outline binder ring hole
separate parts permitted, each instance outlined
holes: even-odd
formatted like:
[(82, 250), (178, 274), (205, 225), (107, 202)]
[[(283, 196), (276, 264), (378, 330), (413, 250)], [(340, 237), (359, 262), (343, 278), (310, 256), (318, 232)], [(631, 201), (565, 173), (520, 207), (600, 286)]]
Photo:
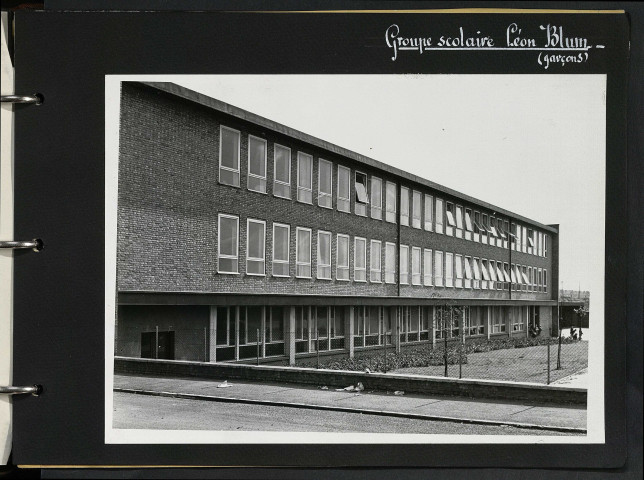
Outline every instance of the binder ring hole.
[(44, 97), (41, 93), (37, 93), (33, 96), (37, 98), (36, 99), (35, 105), (40, 105), (44, 103)]
[(32, 394), (32, 396), (38, 396), (43, 393), (43, 389), (42, 385), (38, 384), (35, 384), (34, 386), (35, 390)]
[(42, 240), (38, 238), (36, 239), (34, 239), (35, 245), (33, 248), (33, 251), (38, 252), (39, 252), (44, 248), (44, 244)]

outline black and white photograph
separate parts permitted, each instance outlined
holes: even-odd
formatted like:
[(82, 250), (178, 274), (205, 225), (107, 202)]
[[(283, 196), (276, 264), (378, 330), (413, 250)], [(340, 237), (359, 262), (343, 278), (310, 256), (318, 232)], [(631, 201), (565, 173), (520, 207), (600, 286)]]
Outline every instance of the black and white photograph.
[(384, 74), (346, 75), (106, 75), (106, 202), (105, 443), (603, 443), (604, 439), (604, 300), (606, 136), (606, 75), (525, 74), (469, 75)]

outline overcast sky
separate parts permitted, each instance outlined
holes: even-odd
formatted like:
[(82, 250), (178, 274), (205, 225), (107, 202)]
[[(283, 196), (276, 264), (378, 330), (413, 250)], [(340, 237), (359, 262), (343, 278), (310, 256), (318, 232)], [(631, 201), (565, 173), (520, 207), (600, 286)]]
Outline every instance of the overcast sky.
[(273, 75), (186, 76), (163, 78), (320, 138), (546, 224), (560, 223), (560, 277), (564, 288), (596, 291), (603, 287), (605, 159), (605, 75)]

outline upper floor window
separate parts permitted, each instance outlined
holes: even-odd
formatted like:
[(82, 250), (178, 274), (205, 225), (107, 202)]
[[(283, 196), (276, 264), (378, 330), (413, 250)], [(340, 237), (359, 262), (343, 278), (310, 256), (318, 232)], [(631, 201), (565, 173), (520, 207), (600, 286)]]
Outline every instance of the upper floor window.
[(400, 245), (400, 278), (399, 283), (405, 285), (409, 284), (409, 247), (406, 245)]
[(318, 206), (326, 208), (332, 208), (332, 176), (333, 164), (330, 162), (319, 158), (318, 181)]
[(424, 197), (424, 229), (427, 231), (433, 231), (433, 197), (426, 194)]
[(366, 238), (355, 237), (354, 242), (354, 280), (357, 282), (366, 282)]
[(445, 256), (445, 287), (454, 287), (453, 280), (453, 270), (454, 266), (453, 261), (453, 254), (446, 251)]
[(435, 251), (434, 266), (434, 282), (435, 286), (443, 286), (443, 251)]
[(528, 241), (527, 248), (527, 253), (532, 254), (535, 246), (534, 237), (534, 232), (532, 229), (528, 229), (527, 232), (527, 243)]
[(456, 229), (456, 237), (461, 238), (463, 238), (463, 207), (459, 205), (456, 205), (455, 211)]
[(454, 258), (455, 262), (455, 288), (463, 288), (463, 259), (462, 255), (456, 254)]
[(523, 253), (527, 253), (527, 227), (524, 226), (522, 229), (522, 251)]
[(543, 256), (546, 257), (548, 256), (548, 238), (549, 238), (547, 234), (544, 234), (544, 247)]
[(465, 239), (468, 240), (472, 240), (473, 229), (472, 218), (472, 210), (466, 208), (465, 211), (465, 217), (464, 215), (465, 223)]
[(377, 240), (371, 240), (370, 245), (370, 281), (372, 282), (381, 283), (381, 242)]
[(291, 198), (290, 186), (291, 184), (291, 151), (289, 148), (276, 144), (274, 146), (274, 175), (273, 194), (278, 197), (289, 199)]
[(218, 273), (229, 273), (238, 274), (238, 256), (239, 234), (239, 218), (231, 215), (219, 214), (218, 219)]
[(369, 203), (369, 199), (367, 189), (367, 175), (363, 173), (359, 172), (355, 172), (355, 190), (356, 194), (355, 205), (355, 214), (362, 216), (367, 216), (366, 210)]
[(420, 229), (421, 227), (422, 216), (421, 215), (422, 206), (421, 202), (422, 200), (422, 196), (420, 192), (414, 190), (412, 194), (412, 227), (415, 228)]
[(350, 213), (350, 169), (342, 166), (338, 166), (338, 171), (337, 206), (337, 210), (345, 212)]
[(443, 234), (443, 200), (439, 198), (436, 198), (436, 206), (435, 225), (435, 229), (436, 233)]
[(248, 156), (248, 169), (247, 188), (250, 190), (262, 193), (266, 193), (266, 185), (267, 151), (267, 142), (263, 139), (249, 135)]
[(311, 242), (312, 230), (307, 228), (297, 227), (296, 230), (296, 277), (303, 278), (311, 278)]
[(481, 218), (480, 228), (481, 240), (482, 243), (487, 244), (488, 242), (488, 224), (489, 226), (488, 219), (488, 215), (484, 213), (482, 213)]
[(350, 280), (349, 267), (349, 235), (337, 234), (337, 258), (336, 279), (346, 281)]
[(280, 277), (286, 277), (290, 276), (289, 268), (290, 254), (290, 226), (285, 224), (273, 223), (273, 276)]
[(423, 249), (423, 261), (424, 283), (425, 286), (431, 286), (433, 282), (432, 281), (433, 277), (432, 254), (432, 250), (428, 249)]
[(265, 275), (265, 221), (251, 219), (247, 219), (247, 245), (246, 254), (247, 258), (246, 271), (246, 275)]
[(456, 225), (454, 214), (454, 204), (450, 202), (446, 202), (445, 213), (447, 221), (446, 232), (447, 235), (452, 236)]
[(546, 293), (547, 293), (548, 289), (547, 288), (547, 271), (545, 268), (543, 271), (543, 292)]
[(312, 180), (313, 160), (312, 156), (298, 151), (298, 171), (297, 194), (297, 201), (305, 203), (312, 204)]
[(417, 247), (412, 247), (412, 285), (422, 285), (421, 264), (421, 248)]
[(503, 237), (504, 241), (503, 242), (503, 246), (504, 248), (508, 248), (508, 238), (510, 231), (510, 224), (508, 220), (503, 221), (503, 229), (502, 227), (503, 233)]
[(473, 274), (473, 288), (478, 289), (482, 288), (481, 287), (481, 281), (482, 277), (480, 269), (480, 265), (479, 258), (475, 256), (472, 260)]
[(386, 222), (396, 223), (396, 208), (397, 198), (396, 200), (397, 193), (396, 188), (396, 184), (390, 182), (386, 182)]
[(472, 278), (473, 277), (472, 272), (471, 261), (471, 257), (467, 256), (464, 259), (464, 287), (467, 288), (471, 288)]
[(222, 125), (220, 128), (220, 145), (219, 152), (220, 156), (219, 169), (219, 183), (240, 187), (240, 132)]
[(331, 233), (324, 231), (318, 231), (318, 246), (317, 269), (317, 278), (331, 280)]
[(400, 223), (402, 225), (409, 226), (409, 189), (401, 186), (400, 192), (401, 190)]
[(396, 244), (387, 242), (385, 252), (385, 283), (395, 283), (395, 276), (396, 254)]
[(382, 179), (375, 177), (371, 177), (371, 217), (378, 220), (382, 220)]

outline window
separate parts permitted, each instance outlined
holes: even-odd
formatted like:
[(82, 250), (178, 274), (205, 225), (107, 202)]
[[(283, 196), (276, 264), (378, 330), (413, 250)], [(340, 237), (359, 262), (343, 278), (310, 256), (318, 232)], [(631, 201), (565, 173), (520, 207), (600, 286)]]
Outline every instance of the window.
[(400, 224), (402, 225), (409, 226), (409, 189), (401, 186), (401, 199), (400, 204), (401, 202), (400, 213)]
[(425, 195), (424, 200), (424, 229), (427, 231), (432, 231), (433, 227), (433, 197), (429, 195)]
[(313, 161), (312, 156), (298, 151), (298, 171), (297, 194), (297, 201), (305, 203), (312, 204), (312, 175)]
[(391, 284), (395, 283), (395, 276), (396, 254), (396, 244), (387, 242), (385, 252), (385, 283)]
[(534, 237), (534, 232), (532, 229), (528, 229), (527, 234), (527, 239), (528, 243), (527, 248), (527, 252), (528, 254), (532, 254), (534, 250), (533, 250), (535, 246)]
[(370, 282), (381, 283), (381, 242), (377, 240), (371, 240), (370, 245)]
[(250, 190), (262, 193), (266, 193), (266, 183), (267, 151), (267, 142), (263, 139), (249, 135), (248, 148), (248, 171), (247, 188)]
[(472, 222), (472, 213), (471, 209), (465, 209), (465, 239), (468, 240), (472, 240), (473, 227)]
[(336, 279), (339, 280), (350, 281), (349, 268), (349, 236), (341, 234), (337, 234), (337, 258)]
[(492, 307), (487, 307), (490, 308), (491, 321), (493, 329), (492, 328), (492, 333), (502, 333), (506, 331), (506, 324), (504, 316), (505, 307), (497, 306)]
[(219, 166), (219, 182), (223, 184), (240, 187), (240, 173), (239, 169), (240, 151), (240, 132), (222, 125), (220, 128), (220, 142), (219, 155), (220, 159)]
[(529, 290), (529, 279), (527, 273), (527, 268), (526, 266), (522, 266), (521, 274), (522, 276), (523, 282), (523, 286), (522, 290), (527, 291)]
[(435, 229), (436, 233), (443, 234), (443, 200), (436, 197), (436, 206), (435, 225)]
[(238, 253), (239, 231), (239, 218), (234, 216), (219, 214), (218, 219), (218, 273), (225, 273), (234, 274), (238, 273)]
[(409, 265), (409, 247), (405, 245), (400, 245), (400, 279), (398, 283), (406, 285), (409, 283), (408, 273)]
[(265, 222), (260, 220), (247, 219), (247, 258), (246, 271), (247, 275), (265, 275)]
[(412, 194), (412, 227), (419, 229), (421, 228), (421, 211), (422, 207), (421, 202), (422, 196), (420, 192), (414, 190)]
[(522, 229), (522, 252), (525, 253), (527, 252), (527, 227), (524, 226)]
[(445, 251), (445, 287), (454, 287), (454, 254)]
[(499, 288), (499, 286), (497, 282), (497, 278), (495, 266), (495, 261), (493, 260), (489, 260), (488, 263), (488, 271), (490, 282), (490, 289)]
[(433, 271), (432, 262), (432, 250), (424, 249), (423, 252), (423, 256), (424, 286), (431, 286), (432, 284)]
[(386, 221), (392, 223), (396, 223), (396, 204), (397, 202), (396, 197), (397, 193), (395, 184), (391, 182), (386, 182)]
[(502, 262), (498, 261), (496, 262), (497, 268), (497, 270), (496, 270), (498, 282), (497, 287), (499, 290), (503, 289), (506, 287), (505, 282), (505, 275)]
[(535, 255), (542, 256), (543, 252), (543, 236), (542, 232), (538, 232), (537, 235), (537, 248), (535, 254)]
[(337, 210), (345, 212), (350, 213), (350, 169), (342, 166), (338, 166), (338, 177), (337, 184), (338, 182), (337, 195)]
[(481, 216), (480, 230), (481, 236), (481, 243), (486, 244), (488, 243), (488, 215), (483, 213)]
[(332, 208), (332, 176), (333, 164), (330, 162), (319, 158), (318, 183), (318, 206), (325, 208)]
[(290, 276), (289, 268), (290, 240), (290, 225), (274, 223), (273, 228), (273, 276), (280, 277), (286, 277)]
[(371, 217), (378, 220), (382, 220), (382, 179), (375, 177), (371, 177)]
[(547, 257), (548, 249), (547, 250), (548, 244), (548, 235), (546, 234), (544, 234), (544, 239), (543, 256), (546, 257)]
[(489, 216), (489, 223), (487, 227), (489, 234), (489, 244), (494, 245), (501, 246), (501, 240), (498, 233), (496, 229), (496, 220), (493, 216)]
[(503, 230), (502, 228), (503, 234), (503, 238), (504, 238), (503, 242), (503, 246), (504, 248), (508, 248), (508, 236), (510, 232), (509, 228), (510, 228), (509, 224), (510, 225), (508, 220), (505, 220), (503, 224)]
[(478, 242), (480, 241), (481, 227), (480, 223), (481, 221), (480, 212), (476, 211), (474, 211), (473, 228), (473, 241)]
[(482, 288), (481, 287), (481, 274), (480, 269), (479, 258), (474, 257), (473, 260), (472, 264), (474, 277), (473, 282), (473, 288), (478, 289)]
[(298, 227), (296, 229), (296, 277), (301, 278), (311, 278), (311, 239), (312, 233), (311, 229)]
[(487, 309), (486, 307), (470, 307), (466, 309), (465, 322), (465, 326), (464, 333), (471, 336), (476, 335), (481, 335), (485, 334), (485, 320)]
[(454, 204), (450, 202), (446, 202), (445, 211), (446, 218), (447, 224), (445, 231), (446, 235), (453, 236), (454, 232), (454, 228), (456, 225), (454, 214)]
[(434, 280), (435, 286), (443, 286), (443, 251), (435, 251), (434, 268)]
[(331, 232), (318, 231), (318, 246), (317, 269), (317, 278), (331, 280)]
[(488, 262), (485, 258), (480, 260), (480, 265), (482, 278), (481, 285), (482, 289), (487, 289), (489, 284), (489, 288), (492, 289), (493, 287), (492, 282), (491, 284), (489, 275), (488, 266)]
[(463, 288), (463, 259), (462, 255), (457, 254), (455, 257), (455, 288)]
[(369, 199), (367, 191), (367, 176), (360, 172), (355, 172), (355, 190), (356, 194), (355, 207), (355, 213), (358, 215), (365, 216), (367, 215), (366, 210), (367, 206), (369, 203)]
[(455, 217), (456, 223), (456, 237), (459, 238), (463, 238), (463, 209), (460, 205), (456, 205), (455, 215), (457, 216)]
[(543, 272), (543, 292), (546, 293), (547, 293), (548, 290), (547, 285), (547, 270), (544, 269)]
[(509, 284), (510, 284), (512, 283), (512, 279), (510, 275), (509, 264), (504, 262), (503, 265), (503, 273), (505, 281), (505, 287), (507, 288)]
[(466, 256), (464, 260), (464, 277), (465, 275), (464, 284), (465, 288), (471, 288), (472, 284), (473, 275), (472, 273), (472, 269), (471, 265), (472, 265), (471, 257), (467, 256)]
[(532, 271), (532, 267), (528, 266), (527, 269), (527, 291), (532, 291), (533, 287), (533, 280)]
[(366, 239), (358, 237), (355, 237), (354, 242), (354, 281), (359, 282), (366, 282)]
[(279, 197), (290, 199), (291, 197), (290, 189), (291, 177), (291, 151), (289, 148), (276, 144), (274, 146), (274, 174), (273, 195)]
[(421, 266), (421, 248), (417, 247), (412, 247), (412, 285), (422, 285)]

